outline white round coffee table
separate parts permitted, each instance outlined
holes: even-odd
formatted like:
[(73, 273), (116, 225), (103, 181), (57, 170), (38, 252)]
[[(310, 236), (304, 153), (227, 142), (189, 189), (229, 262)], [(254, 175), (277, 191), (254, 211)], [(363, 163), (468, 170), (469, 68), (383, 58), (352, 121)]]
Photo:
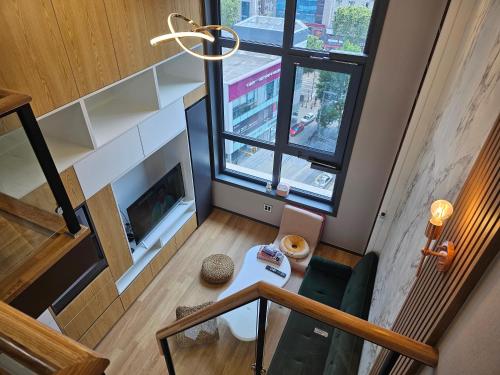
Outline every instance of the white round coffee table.
[[(290, 278), (291, 268), (289, 260), (285, 256), (280, 266), (279, 266), (257, 259), (257, 254), (261, 245), (250, 248), (247, 252), (240, 270), (230, 286), (220, 294), (217, 300), (220, 300), (241, 290), (259, 281), (263, 281), (282, 288)], [(224, 314), (221, 316), (227, 323), (233, 335), (241, 341), (254, 341), (257, 337), (257, 328), (258, 302), (254, 301), (241, 307)], [(268, 265), (278, 269), (286, 274), (284, 278), (277, 275), (264, 268)], [(268, 310), (269, 312), (270, 302), (268, 302)]]

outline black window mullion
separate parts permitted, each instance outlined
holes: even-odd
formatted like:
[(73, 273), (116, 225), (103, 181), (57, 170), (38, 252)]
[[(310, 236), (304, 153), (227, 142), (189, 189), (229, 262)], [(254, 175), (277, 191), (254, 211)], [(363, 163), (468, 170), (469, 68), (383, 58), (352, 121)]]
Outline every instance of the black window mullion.
[(289, 125), (291, 121), (291, 117), (295, 79), (295, 71), (292, 59), (288, 56), (283, 56), (281, 66), (280, 88), (279, 91), (276, 136), (275, 140), (276, 144), (273, 167), (273, 187), (276, 187), (279, 182), (281, 175), (282, 154), (286, 147), (288, 140)]
[(289, 59), (292, 63), (293, 69), (292, 74), (294, 80), (297, 66), (334, 72), (345, 73), (350, 75), (350, 80), (340, 127), (335, 152), (334, 154), (318, 149), (310, 148), (306, 146), (290, 143), (288, 135), (291, 124), (291, 113), (293, 102), (294, 86), (286, 88), (291, 91), (287, 99), (289, 106), (286, 127), (285, 140), (280, 148), (281, 151), (304, 159), (314, 159), (327, 162), (339, 169), (343, 159), (347, 137), (350, 128), (352, 116), (356, 102), (356, 98), (359, 86), (359, 82), (362, 70), (362, 66), (341, 63), (333, 61), (308, 59), (294, 57)]
[[(317, 161), (322, 164), (334, 166), (334, 170), (326, 171), (335, 175), (335, 181), (332, 198), (328, 199), (310, 192), (292, 188), (295, 194), (309, 197), (321, 202), (331, 202), (336, 210), (338, 206), (355, 134), (366, 89), (367, 80), (373, 63), (374, 54), (382, 28), (388, 0), (377, 0), (375, 3), (363, 53), (352, 53), (341, 51), (310, 50), (294, 46), (295, 21), (297, 5), (297, 0), (287, 0), (285, 11), (282, 45), (260, 43), (244, 40), (240, 40), (240, 50), (277, 56), (281, 57), (281, 75), (280, 79), (275, 143), (260, 140), (225, 131), (224, 126), (223, 71), (221, 62), (216, 63), (215, 74), (211, 78), (217, 82), (211, 85), (211, 97), (215, 99), (218, 112), (216, 127), (218, 142), (220, 172), (247, 180), (266, 184), (262, 179), (226, 169), (225, 150), (225, 140), (236, 142), (268, 150), (274, 152), (272, 179), (275, 188), (281, 178), (281, 166), (284, 153), (311, 161)], [(350, 79), (338, 136), (335, 152), (331, 153), (297, 144), (289, 143), (289, 135), (292, 117), (295, 82), (296, 64), (317, 69), (350, 74)], [(220, 0), (205, 0), (205, 5), (210, 7), (206, 24), (220, 24)], [(214, 50), (219, 54), (223, 48), (233, 48), (234, 40), (218, 35)]]
[(249, 137), (238, 135), (234, 133), (222, 132), (221, 135), (223, 138), (228, 140), (240, 143), (247, 144), (257, 147), (273, 151), (275, 150), (275, 146), (273, 143), (269, 142), (261, 141), (257, 139)]
[(285, 50), (289, 51), (293, 46), (293, 39), (295, 30), (295, 26), (296, 6), (297, 0), (286, 0), (285, 14), (284, 23), (283, 42), (283, 46)]
[[(273, 55), (282, 56), (284, 53), (284, 49), (280, 46), (272, 44), (265, 44), (248, 41), (240, 41), (240, 45), (239, 49), (242, 50), (253, 52)], [(235, 42), (231, 39), (224, 38), (220, 38), (220, 42), (223, 47), (228, 48), (232, 48)]]

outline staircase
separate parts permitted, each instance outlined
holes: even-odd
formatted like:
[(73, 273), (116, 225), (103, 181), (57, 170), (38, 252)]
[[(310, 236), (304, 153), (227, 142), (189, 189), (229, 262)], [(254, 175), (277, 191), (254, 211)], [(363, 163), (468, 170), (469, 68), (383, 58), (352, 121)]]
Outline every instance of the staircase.
[[(397, 359), (401, 356), (408, 357), (428, 366), (435, 367), (438, 362), (438, 351), (430, 346), (376, 325), (352, 315), (303, 296), (263, 282), (259, 282), (202, 309), (159, 330), (156, 335), (161, 352), (165, 359), (169, 375), (200, 374), (214, 375), (227, 374), (265, 374), (272, 366), (272, 361), (289, 314), (302, 314), (315, 322), (314, 334), (329, 340), (341, 331), (359, 338), (358, 344), (362, 344), (364, 339), (390, 350), (392, 354), (377, 375), (385, 375), (390, 373)], [(253, 342), (241, 342), (230, 335), (223, 323), (224, 314), (258, 301), (258, 314), (254, 321), (240, 323), (255, 325), (257, 340)], [(312, 373), (306, 365), (300, 371), (295, 363), (292, 370), (273, 367), (273, 375), (293, 375), (297, 374), (318, 375), (326, 375), (326, 371), (319, 374)], [(181, 335), (193, 338), (199, 337), (202, 331), (206, 331), (203, 345), (183, 347), (176, 336)], [(207, 326), (207, 322), (213, 322), (215, 318), (218, 323), (217, 338), (207, 342), (206, 338), (211, 332), (213, 324)], [(350, 348), (344, 350), (336, 361), (349, 361)], [(334, 329), (332, 337), (328, 337), (326, 326)], [(334, 366), (330, 366), (328, 374), (338, 374)], [(253, 351), (254, 355), (248, 356), (248, 350)], [(307, 348), (304, 348), (304, 356), (307, 356)]]

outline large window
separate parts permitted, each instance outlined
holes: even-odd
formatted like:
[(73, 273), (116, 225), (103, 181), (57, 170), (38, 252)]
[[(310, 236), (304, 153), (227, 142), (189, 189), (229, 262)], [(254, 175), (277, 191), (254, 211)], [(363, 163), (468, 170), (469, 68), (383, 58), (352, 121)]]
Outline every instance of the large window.
[[(210, 7), (208, 23), (220, 23), (232, 27), (240, 36), (242, 43), (238, 52), (230, 58), (216, 64), (211, 76), (212, 98), (217, 104), (218, 173), (262, 185), (272, 181), (273, 188), (280, 182), (287, 182), (291, 187), (292, 194), (338, 206), (351, 146), (364, 95), (360, 91), (361, 83), (369, 78), (369, 66), (373, 61), (374, 49), (379, 33), (374, 21), (378, 17), (383, 17), (381, 8), (374, 7), (375, 0), (221, 0), (205, 2)], [(215, 48), (219, 54), (234, 44), (229, 35), (221, 34)]]

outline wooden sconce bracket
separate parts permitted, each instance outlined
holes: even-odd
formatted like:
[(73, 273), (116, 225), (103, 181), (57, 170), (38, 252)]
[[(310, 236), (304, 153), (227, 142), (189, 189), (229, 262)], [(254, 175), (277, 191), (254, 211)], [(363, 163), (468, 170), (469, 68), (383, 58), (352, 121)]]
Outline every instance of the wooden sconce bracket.
[(427, 248), (422, 250), (423, 257), (430, 256), (435, 256), (439, 258), (436, 265), (438, 272), (444, 272), (448, 271), (452, 263), (455, 256), (455, 247), (453, 242), (449, 241), (444, 241), (441, 245), (437, 247), (436, 251), (433, 251)]

